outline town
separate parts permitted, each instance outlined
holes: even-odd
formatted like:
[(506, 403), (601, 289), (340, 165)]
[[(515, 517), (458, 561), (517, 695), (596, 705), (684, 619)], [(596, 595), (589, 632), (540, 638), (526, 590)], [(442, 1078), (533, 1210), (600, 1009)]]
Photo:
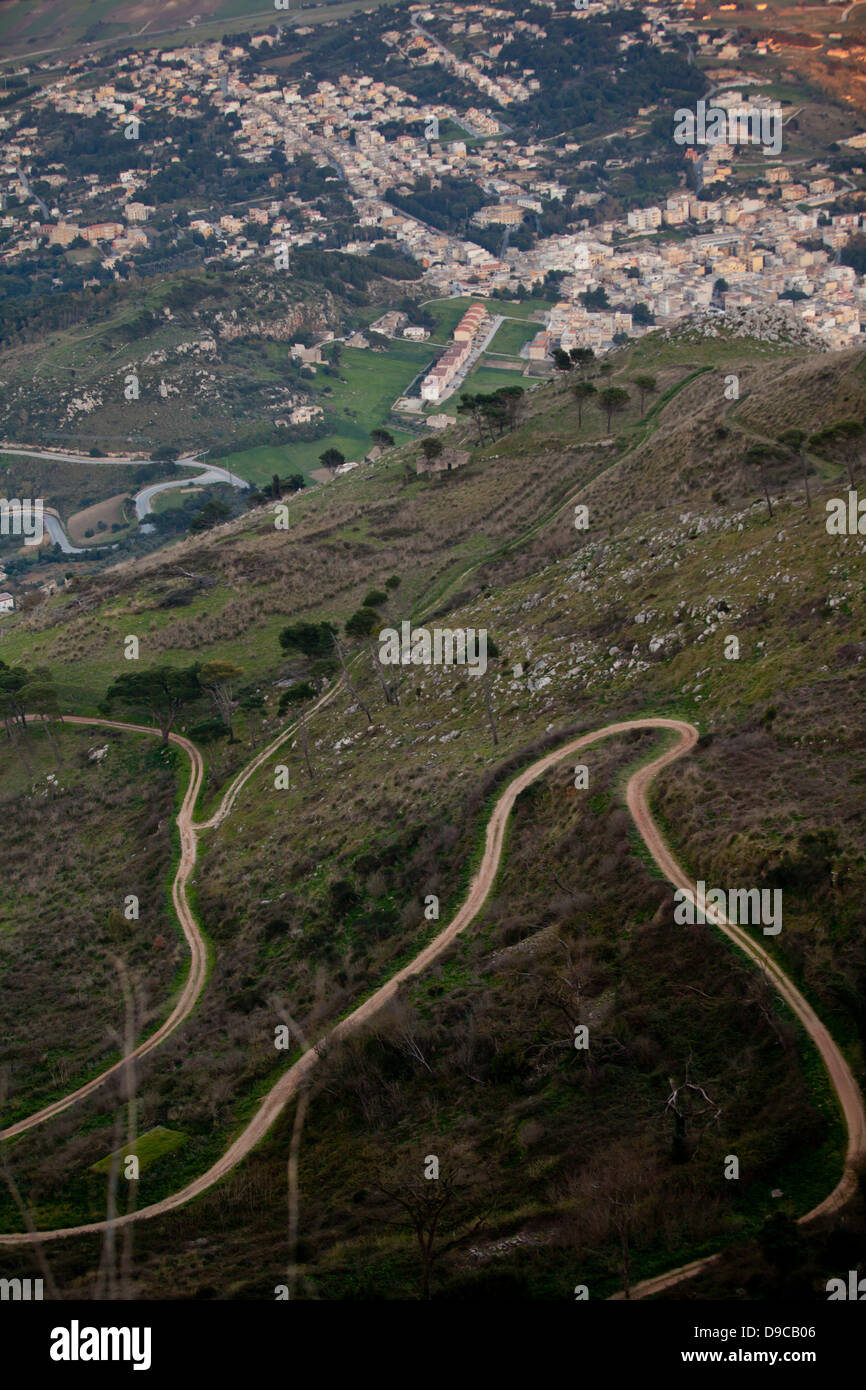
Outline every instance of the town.
[[(532, 67), (491, 75), (505, 46), (520, 38), (522, 51), (546, 40), (545, 15), (562, 20), (552, 0), (544, 0), (532, 25), (493, 5), (408, 5), (409, 26), (383, 29), (380, 45), (411, 71), (433, 69), (475, 93), (475, 104), (426, 103), (396, 83), (344, 72), (313, 82), (249, 67), (288, 40), (301, 44), (309, 27), (254, 35), (245, 43), (205, 43), (120, 58), (107, 69), (82, 59), (40, 86), (26, 110), (2, 112), (2, 266), (24, 263), (42, 248), (94, 247), (98, 276), (123, 276), (166, 224), (161, 208), (145, 200), (154, 170), (179, 164), (170, 136), (151, 136), (154, 124), (168, 114), (193, 123), (214, 112), (234, 129), (236, 155), (260, 167), (278, 150), (291, 165), (306, 158), (351, 206), (351, 232), (335, 247), (318, 195), (257, 196), (229, 211), (186, 209), (179, 221), (208, 258), (237, 263), (273, 259), (273, 246), (321, 247), (363, 257), (384, 241), (420, 265), (428, 294), (512, 297), (542, 284), (554, 302), (543, 325), (519, 351), (524, 359), (549, 362), (555, 349), (584, 345), (600, 351), (691, 314), (789, 302), (792, 314), (833, 349), (861, 342), (860, 314), (866, 290), (839, 254), (861, 225), (861, 212), (833, 210), (864, 170), (854, 163), (850, 176), (830, 173), (826, 156), (786, 163), (773, 142), (731, 144), (694, 124), (695, 143), (677, 143), (673, 113), (666, 113), (671, 149), (682, 155), (680, 172), (663, 197), (646, 198), (619, 217), (597, 217), (603, 193), (574, 186), (602, 170), (596, 141), (585, 159), (580, 142), (517, 139), (514, 115), (540, 88)], [(96, 172), (74, 177), (63, 165), (42, 167), (42, 120), (106, 120), (120, 148), (151, 140), (150, 157), (108, 179)], [(729, 130), (796, 127), (795, 110), (760, 92), (756, 78), (738, 69), (736, 42), (700, 33), (697, 47), (724, 63), (725, 85), (713, 96), (713, 108), (727, 111)], [(641, 25), (616, 40), (623, 55), (640, 43), (666, 54), (694, 21), (693, 4), (646, 6)], [(476, 188), (479, 202), (461, 231), (440, 227), (403, 207), (422, 183), (446, 199), (454, 182)], [(617, 133), (617, 152), (659, 116), (651, 104)], [(613, 10), (606, 0), (573, 13), (571, 26), (593, 23)], [(566, 231), (537, 234), (550, 213), (569, 219)], [(471, 56), (460, 58), (428, 27), (434, 24)], [(855, 153), (866, 137), (854, 132), (848, 142)], [(19, 81), (46, 74), (22, 67)]]

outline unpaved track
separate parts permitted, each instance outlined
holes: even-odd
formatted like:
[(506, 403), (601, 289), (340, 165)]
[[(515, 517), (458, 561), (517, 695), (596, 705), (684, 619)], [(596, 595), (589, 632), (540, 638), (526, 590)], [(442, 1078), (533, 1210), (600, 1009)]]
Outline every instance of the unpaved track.
[[(820, 1054), (843, 1113), (848, 1135), (845, 1166), (838, 1184), (822, 1202), (798, 1220), (801, 1225), (837, 1211), (851, 1198), (858, 1184), (854, 1164), (866, 1154), (866, 1113), (861, 1093), (847, 1062), (824, 1024), (772, 956), (741, 927), (733, 923), (717, 907), (707, 906), (703, 914), (758, 966), (803, 1025)], [(651, 816), (647, 803), (647, 790), (658, 765), (640, 768), (630, 780), (627, 791), (627, 804), (641, 834), (656, 863), (671, 883), (687, 892), (693, 903), (695, 898), (692, 886), (677, 863)], [(720, 1253), (693, 1262), (635, 1285), (627, 1295), (632, 1299), (648, 1297), (700, 1273), (721, 1259)], [(627, 1296), (620, 1292), (615, 1298), (622, 1299)]]
[[(428, 967), (477, 916), (492, 886), (499, 866), (508, 818), (518, 795), (540, 776), (598, 740), (635, 730), (654, 729), (676, 733), (679, 740), (634, 773), (627, 785), (627, 804), (638, 830), (656, 864), (672, 884), (695, 899), (691, 883), (674, 858), (651, 815), (647, 799), (650, 783), (661, 769), (692, 750), (698, 738), (697, 728), (682, 719), (649, 718), (617, 722), (575, 739), (548, 754), (518, 775), (501, 794), (487, 824), (483, 856), (464, 903), (450, 923), (411, 961), (341, 1021), (288, 1069), (265, 1097), (252, 1119), (213, 1166), (177, 1193), (111, 1222), (103, 1221), (32, 1234), (25, 1233), (0, 1234), (0, 1247), (102, 1232), (106, 1229), (166, 1214), (205, 1192), (229, 1173), (258, 1144), (316, 1064), (321, 1043), (343, 1040), (371, 1019), (396, 994), (402, 982)], [(799, 1221), (803, 1224), (840, 1207), (854, 1188), (853, 1161), (866, 1151), (866, 1116), (858, 1086), (835, 1042), (798, 990), (760, 944), (713, 908), (705, 914), (764, 972), (802, 1023), (819, 1051), (840, 1102), (849, 1135), (845, 1171), (833, 1192)], [(219, 824), (247, 779), (293, 732), (288, 729), (251, 762), (230, 786), (211, 820), (196, 828), (190, 819), (201, 778), (201, 760), (192, 745), (178, 737), (177, 741), (191, 750), (193, 777), (183, 803), (195, 861), (195, 830)], [(698, 1273), (720, 1257), (714, 1255), (635, 1286), (629, 1293), (632, 1298), (646, 1297)], [(188, 913), (183, 891), (179, 872), (174, 888)], [(319, 703), (327, 703), (337, 692), (337, 685)], [(139, 726), (113, 726), (153, 733)], [(75, 1098), (56, 1103), (62, 1109)], [(81, 723), (108, 721), (70, 720)]]
[[(135, 1058), (143, 1057), (163, 1042), (191, 1012), (204, 984), (207, 967), (206, 945), (186, 897), (186, 886), (196, 861), (196, 839), (192, 829), (191, 817), (203, 776), (203, 766), (200, 752), (193, 743), (180, 735), (171, 734), (169, 739), (187, 754), (191, 765), (190, 779), (177, 820), (181, 844), (181, 854), (172, 889), (173, 902), (190, 950), (190, 971), (173, 1009), (157, 1031), (137, 1047), (131, 1055)], [(59, 1114), (75, 1102), (91, 1094), (125, 1067), (127, 1059), (121, 1059), (77, 1090), (0, 1132), (0, 1141), (12, 1138)], [(123, 731), (159, 736), (159, 731), (149, 726), (142, 726), (101, 719), (65, 716), (62, 722), (79, 725), (98, 725)]]
[[(134, 1050), (130, 1057), (141, 1058), (158, 1046), (191, 1014), (204, 985), (207, 971), (207, 948), (187, 898), (186, 889), (196, 862), (198, 833), (219, 824), (231, 808), (241, 788), (259, 767), (294, 733), (297, 726), (292, 725), (280, 733), (260, 754), (244, 767), (227, 789), (214, 816), (199, 825), (192, 820), (203, 777), (203, 764), (200, 752), (194, 743), (179, 734), (171, 733), (168, 738), (188, 755), (191, 766), (190, 780), (176, 821), (181, 843), (181, 855), (172, 888), (172, 899), (190, 951), (190, 969), (187, 979), (171, 1013), (157, 1031)], [(125, 1067), (127, 1059), (122, 1058), (75, 1091), (0, 1132), (0, 1142), (20, 1134), (55, 1116), (76, 1102), (90, 1095)], [(78, 725), (94, 725), (160, 737), (160, 731), (152, 727), (101, 719), (65, 715), (62, 722)], [(340, 687), (335, 684), (310, 710), (315, 711), (335, 697)]]

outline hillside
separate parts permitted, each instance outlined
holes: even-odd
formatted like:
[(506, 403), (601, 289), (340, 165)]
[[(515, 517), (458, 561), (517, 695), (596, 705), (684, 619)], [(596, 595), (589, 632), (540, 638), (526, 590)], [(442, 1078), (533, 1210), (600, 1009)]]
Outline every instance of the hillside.
[[(660, 714), (691, 720), (702, 735), (693, 755), (659, 775), (652, 805), (681, 864), (708, 883), (778, 885), (785, 894), (784, 930), (767, 945), (832, 1029), (856, 1076), (864, 1080), (866, 956), (861, 776), (864, 538), (827, 534), (825, 500), (846, 494), (845, 468), (866, 487), (859, 437), (818, 437), (821, 427), (866, 416), (863, 352), (823, 353), (784, 338), (709, 337), (688, 328), (623, 348), (594, 386), (628, 390), (630, 401), (610, 419), (562, 378), (528, 392), (518, 424), (494, 438), (465, 418), (445, 438), (471, 458), (455, 471), (417, 478), (411, 443), (289, 504), (289, 529), (276, 530), (272, 505), (87, 580), (4, 623), (1, 660), (51, 670), (63, 712), (96, 716), (135, 634), (142, 666), (228, 660), (240, 666), (235, 695), (262, 698), (234, 715), (236, 742), (207, 743), (199, 819), (211, 814), (232, 776), (293, 718), (279, 697), (293, 683), (333, 690), (341, 669), (280, 645), (279, 633), (297, 621), (346, 623), (373, 587), (382, 626), (410, 619), (489, 631), (497, 652), (482, 679), (455, 668), (401, 668), (387, 697), (364, 639), (344, 639), (352, 686), (317, 709), (301, 705), (303, 728), (249, 780), (228, 817), (204, 834), (193, 881), (194, 905), (212, 954), (212, 969), (193, 1015), (138, 1067), (138, 1131), (165, 1126), (185, 1139), (142, 1172), (138, 1206), (176, 1190), (220, 1154), (287, 1061), (272, 1045), (280, 1021), (311, 1040), (414, 955), (433, 930), (423, 908), (435, 894), (445, 923), (465, 892), (494, 794), (542, 751), (615, 720)], [(299, 1265), (306, 1297), (412, 1297), (418, 1290), (417, 1258), (399, 1201), (432, 1153), (455, 1184), (446, 1224), (465, 1239), (435, 1265), (435, 1296), (571, 1298), (578, 1281), (603, 1298), (626, 1283), (728, 1245), (742, 1250), (768, 1217), (797, 1218), (829, 1192), (840, 1175), (845, 1135), (825, 1076), (805, 1035), (752, 967), (707, 926), (676, 926), (671, 891), (648, 862), (621, 801), (626, 775), (664, 744), (646, 731), (593, 748), (586, 791), (561, 767), (519, 798), (497, 883), (479, 921), (360, 1038), (328, 1050), (314, 1075), (299, 1153)], [(291, 1105), (253, 1156), (194, 1206), (135, 1228), (134, 1289), (154, 1298), (167, 1279), (186, 1297), (268, 1297), (286, 1275), (285, 1165), (297, 1109)], [(39, 1227), (96, 1219), (105, 1208), (105, 1182), (88, 1171), (115, 1148), (111, 1130), (125, 1110), (109, 1088), (11, 1143), (8, 1159)], [(52, 727), (66, 760), (98, 744), (109, 750), (96, 772), (117, 799), (128, 777), (131, 844), (169, 788), (137, 735)], [(167, 934), (150, 878), (127, 961), (151, 1008), (168, 993), (163, 951), (151, 969), (145, 944)], [(101, 827), (97, 781), (88, 771), (50, 792), (56, 821), (115, 835), (118, 805), (107, 798)], [(66, 1289), (88, 1290), (99, 1246), (87, 1237), (51, 1246), (50, 1263)], [(101, 1007), (93, 1029), (120, 1037), (124, 1006), (109, 972), (91, 957), (85, 968)], [(44, 789), (8, 761), (0, 776), (5, 819), (25, 821)], [(703, 1086), (718, 1116), (688, 1115), (684, 1144), (665, 1107), (672, 1086)], [(70, 951), (92, 935), (83, 882), (56, 879), (50, 891), (69, 894)], [(748, 1247), (751, 1297), (773, 1297), (781, 1276)], [(40, 1100), (25, 1074), (11, 1078), (14, 1115)], [(571, 1045), (576, 1009), (598, 1039), (587, 1059)], [(33, 952), (34, 989), (58, 972), (47, 943)], [(91, 912), (108, 921), (110, 896), (139, 891), (131, 867)], [(802, 1292), (822, 1277), (822, 1247), (803, 1257)], [(83, 1058), (64, 1049), (69, 1088), (86, 1078)], [(211, 711), (201, 703), (179, 717), (178, 731), (199, 726)], [(0, 1206), (3, 1230), (19, 1230), (21, 1217), (9, 1199)], [(743, 1180), (724, 1182), (723, 1160), (739, 1154)], [(48, 765), (44, 733), (32, 729), (33, 757)], [(48, 1040), (59, 1024), (51, 1002), (39, 1022)], [(634, 377), (655, 377), (642, 412)], [(147, 722), (144, 711), (114, 707), (113, 717)], [(287, 765), (289, 787), (275, 787), (275, 764)], [(574, 526), (578, 505), (588, 506), (588, 529)], [(174, 757), (177, 790), (188, 774)]]
[(114, 284), (94, 292), (20, 301), (21, 323), (6, 330), (0, 353), (0, 436), (28, 443), (37, 424), (46, 447), (144, 454), (159, 459), (163, 449), (228, 453), (260, 445), (317, 437), (314, 431), (274, 423), (289, 418), (293, 406), (313, 402), (327, 381), (315, 387), (287, 351), (292, 342), (339, 331), (367, 298), (351, 288), (350, 269), (374, 305), (386, 287), (372, 265), (353, 257), (342, 257), (348, 267), (326, 273), (312, 253), (296, 255), (291, 281), (272, 266), (273, 256), (265, 247), (250, 266), (209, 265), (197, 270)]

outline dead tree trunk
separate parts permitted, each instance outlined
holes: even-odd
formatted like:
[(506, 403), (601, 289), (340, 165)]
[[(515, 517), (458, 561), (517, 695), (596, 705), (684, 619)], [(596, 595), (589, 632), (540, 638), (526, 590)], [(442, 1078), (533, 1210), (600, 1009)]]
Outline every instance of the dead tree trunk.
[(498, 745), (498, 733), (492, 709), (490, 685), (489, 668), (487, 668), (482, 678), (485, 705), (492, 736), (494, 746)]
[(299, 738), (308, 774), (311, 780), (314, 780), (314, 774), (310, 758), (309, 747), (305, 716), (302, 713), (299, 718), (298, 727)]
[(811, 497), (808, 476), (808, 462), (804, 450), (801, 454), (801, 460), (807, 508), (807, 510), (811, 510)]
[(348, 691), (363, 711), (368, 721), (372, 725), (373, 721), (370, 711), (361, 698), (349, 675), (341, 644), (335, 632), (333, 638), (340, 662), (344, 681)]
[(760, 470), (760, 475), (767, 505), (770, 519), (772, 519), (774, 514), (765, 472), (763, 466)]

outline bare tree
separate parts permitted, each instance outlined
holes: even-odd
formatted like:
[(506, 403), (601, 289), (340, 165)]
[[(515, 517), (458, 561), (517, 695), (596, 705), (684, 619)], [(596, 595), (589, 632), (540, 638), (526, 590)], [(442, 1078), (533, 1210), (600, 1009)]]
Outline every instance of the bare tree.
[(779, 436), (779, 442), (788, 446), (797, 458), (799, 462), (803, 479), (807, 510), (811, 510), (811, 497), (809, 483), (809, 466), (805, 446), (807, 436), (805, 431), (792, 427)]
[(499, 744), (498, 732), (493, 713), (490, 684), (490, 672), (489, 661), (498, 658), (499, 654), (498, 648), (492, 639), (488, 637), (487, 642), (487, 661), (482, 677), (482, 687), (486, 711), (494, 746)]
[(629, 1300), (633, 1283), (633, 1248), (650, 1230), (657, 1229), (657, 1189), (658, 1179), (652, 1154), (645, 1144), (634, 1146), (623, 1142), (610, 1148), (597, 1163), (582, 1173), (578, 1182), (578, 1190), (583, 1199), (580, 1205), (581, 1227), (580, 1235), (596, 1247), (599, 1242), (609, 1241), (614, 1248), (609, 1257), (622, 1280), (624, 1297)]
[(369, 709), (362, 699), (355, 686), (351, 680), (342, 647), (336, 630), (333, 634), (333, 642), (338, 655), (345, 685), (355, 702), (360, 706), (370, 725), (374, 723)]
[(345, 623), (345, 630), (348, 636), (368, 641), (374, 673), (378, 676), (386, 703), (399, 705), (396, 683), (386, 682), (373, 637), (374, 630), (381, 625), (381, 618), (374, 608), (364, 605), (353, 614)]
[[(307, 1084), (301, 1086), (298, 1094), (287, 1163), (288, 1251), (287, 1284), (289, 1301), (295, 1297), (298, 1276), (300, 1272), (297, 1260), (297, 1246), (299, 1222), (299, 1157), (304, 1125), (312, 1095), (311, 1086)], [(311, 1045), (301, 1026), (284, 1006), (272, 1001), (278, 1015), (298, 1040), (304, 1052), (309, 1052)], [(308, 1275), (302, 1274), (304, 1283), (310, 1293), (315, 1297), (315, 1287)], [(317, 981), (317, 995), (322, 993)]]
[(432, 1075), (432, 1071), (424, 1055), (419, 1038), (418, 1022), (416, 1013), (407, 1002), (397, 999), (382, 1019), (383, 1029), (387, 1030), (388, 1039), (401, 1054), (411, 1061), (419, 1063)]
[(690, 1138), (693, 1131), (698, 1130), (697, 1145), (704, 1130), (720, 1118), (722, 1110), (709, 1096), (703, 1086), (689, 1080), (690, 1061), (686, 1066), (686, 1079), (677, 1085), (672, 1077), (668, 1080), (671, 1090), (665, 1105), (665, 1114), (672, 1115), (674, 1123), (671, 1154), (673, 1161), (678, 1163), (687, 1162), (693, 1151), (690, 1147)]
[(591, 977), (595, 969), (591, 953), (585, 941), (574, 944), (556, 936), (556, 943), (562, 951), (561, 968), (538, 972), (514, 971), (533, 983), (536, 1005), (542, 1005), (559, 1017), (564, 1025), (561, 1033), (548, 1042), (534, 1044), (533, 1057), (537, 1061), (553, 1050), (572, 1049), (579, 1054), (590, 1080), (595, 1074), (597, 1063), (605, 1057), (625, 1051), (622, 1044), (612, 1033), (601, 1032), (602, 1018), (598, 1013), (593, 1027), (590, 1046), (575, 1048), (575, 1028), (581, 1025), (585, 1011), (584, 1000), (587, 979)]
[(749, 450), (746, 459), (746, 463), (757, 470), (764, 493), (770, 519), (775, 515), (770, 496), (766, 467), (768, 460), (768, 453), (766, 447), (761, 445), (756, 445)]
[[(436, 1265), (446, 1253), (468, 1242), (479, 1232), (485, 1219), (484, 1215), (479, 1216), (462, 1232), (453, 1225), (453, 1208), (457, 1190), (455, 1176), (448, 1173), (429, 1179), (418, 1173), (411, 1175), (404, 1172), (400, 1179), (377, 1182), (374, 1187), (401, 1208), (416, 1239), (420, 1256), (420, 1297), (429, 1300), (433, 1272)], [(449, 1224), (454, 1234), (444, 1240), (442, 1231)]]
[(209, 694), (220, 717), (229, 730), (229, 741), (234, 743), (234, 734), (232, 724), (233, 714), (237, 704), (233, 695), (234, 682), (243, 673), (243, 668), (230, 661), (211, 661), (202, 666), (199, 675), (200, 684)]
[[(31, 1211), (25, 1202), (15, 1179), (9, 1166), (6, 1141), (0, 1141), (0, 1152), (4, 1179), (14, 1203), (31, 1238), (30, 1250), (51, 1301), (60, 1301), (61, 1297), (46, 1257), (43, 1243), (40, 1239)], [(8, 1088), (8, 1071), (4, 1068), (0, 1073), (0, 1109), (5, 1102)]]

